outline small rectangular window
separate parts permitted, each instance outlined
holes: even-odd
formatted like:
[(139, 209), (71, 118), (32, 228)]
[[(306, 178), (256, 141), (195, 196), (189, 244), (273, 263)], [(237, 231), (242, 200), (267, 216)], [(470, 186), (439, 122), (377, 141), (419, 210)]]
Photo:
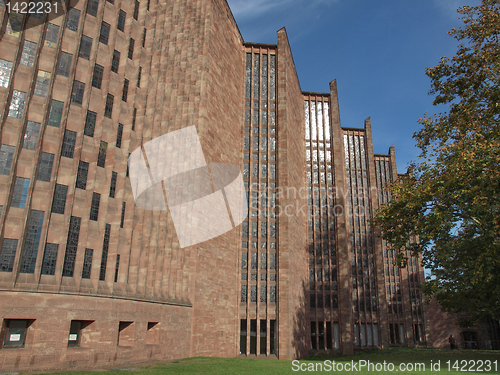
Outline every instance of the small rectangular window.
[(106, 23), (107, 22), (102, 21), (100, 30), (99, 41), (100, 42), (106, 45), (108, 44), (109, 37), (110, 33), (110, 24)]
[(100, 89), (102, 84), (103, 74), (104, 70), (103, 66), (99, 65), (100, 64), (95, 64), (94, 67), (92, 83), (92, 86), (97, 88)]
[(21, 57), (20, 64), (25, 66), (32, 67), (34, 66), (35, 56), (36, 58), (37, 43), (32, 42), (27, 40), (25, 40)]
[(139, 5), (140, 5), (139, 1), (135, 0), (134, 12), (133, 16), (135, 20), (138, 20), (139, 10)]
[(79, 163), (76, 181), (76, 188), (86, 190), (87, 177), (88, 175), (89, 163), (83, 161), (79, 161)]
[(54, 24), (48, 22), (47, 26), (44, 45), (51, 48), (56, 48), (57, 44), (59, 31), (60, 27)]
[(41, 156), (40, 165), (38, 171), (38, 173), (37, 180), (42, 181), (50, 182), (51, 177), (54, 158), (54, 154), (53, 154), (42, 152)]
[(91, 205), (90, 212), (90, 220), (96, 221), (98, 220), (98, 216), (100, 203), (100, 194), (98, 193), (93, 192)]
[(14, 319), (5, 319), (5, 328), (6, 326), (4, 347), (19, 348), (24, 347), (28, 328), (32, 321), (28, 320)]
[(40, 130), (40, 128), (41, 124), (36, 122), (30, 121), (28, 121), (24, 138), (23, 147), (23, 148), (31, 150), (35, 150), (38, 141)]
[(51, 100), (51, 105), (48, 120), (47, 125), (55, 127), (60, 127), (64, 105), (64, 103), (60, 101), (55, 100)]
[(126, 208), (126, 202), (122, 202), (122, 207), (120, 223), (120, 228), (124, 228), (124, 224)]
[(11, 71), (12, 71), (13, 63), (10, 61), (0, 59), (0, 87), (2, 87), (6, 88), (9, 86)]
[(58, 248), (58, 244), (48, 243), (47, 242), (45, 249), (45, 250), (42, 267), (42, 275), (53, 275), (55, 274), (55, 270), (57, 259)]
[[(70, 328), (68, 340), (68, 347), (78, 347), (82, 346), (82, 333), (89, 325), (93, 323), (93, 321), (84, 321), (72, 320), (70, 326)], [(87, 250), (91, 250), (86, 248), (86, 252), (87, 254)]]
[(2, 144), (0, 148), (0, 174), (5, 175), (9, 175), (10, 173), (15, 147), (13, 146)]
[(111, 67), (111, 71), (117, 73), (118, 73), (120, 57), (120, 52), (116, 50), (114, 50), (112, 58)]
[(77, 133), (73, 131), (67, 130), (65, 130), (62, 148), (61, 155), (61, 156), (69, 158), (73, 158), (74, 154), (76, 139)]
[(122, 96), (122, 101), (124, 101), (126, 102), (128, 97), (128, 93), (129, 81), (128, 79), (124, 79), (123, 89)]
[(24, 209), (25, 208), (28, 192), (30, 181), (28, 178), (16, 177), (12, 197), (11, 203), (11, 207), (15, 207)]
[(125, 13), (122, 9), (121, 11), (120, 9), (119, 14), (117, 28), (118, 30), (123, 31), (124, 31), (125, 22), (126, 18), (126, 11)]
[(112, 173), (110, 185), (109, 197), (114, 198), (115, 196), (116, 188), (117, 176), (117, 172), (113, 171), (112, 172)]
[(107, 147), (107, 143), (103, 141), (101, 141), (100, 144), (97, 162), (97, 166), (105, 168), (103, 167), (105, 166)]
[(104, 116), (110, 118), (111, 118), (113, 109), (114, 96), (108, 93), (107, 96), (105, 105)]
[(96, 122), (96, 116), (97, 116), (95, 112), (88, 110), (87, 112), (84, 130), (84, 135), (91, 137), (95, 136), (94, 135), (95, 126)]
[(12, 96), (11, 102), (10, 104), (8, 117), (18, 118), (21, 118), (23, 114), (25, 103), (26, 97), (26, 93), (21, 91), (15, 90), (14, 89)]
[(69, 77), (70, 70), (72, 61), (72, 54), (65, 52), (61, 52), (58, 68), (57, 74), (65, 77)]
[(80, 105), (83, 103), (83, 97), (85, 89), (85, 83), (78, 81), (75, 80), (73, 84), (72, 96), (71, 97), (71, 102), (75, 104)]
[(137, 113), (137, 109), (135, 108), (133, 109), (132, 124), (132, 130), (135, 131), (136, 117)]
[(54, 192), (54, 194), (51, 211), (52, 213), (63, 214), (64, 214), (67, 195), (68, 190), (68, 186), (64, 185), (56, 184)]
[(87, 13), (95, 17), (97, 14), (99, 4), (99, 0), (89, 0), (87, 6)]
[(135, 327), (134, 322), (130, 321), (120, 321), (119, 323), (119, 327), (118, 346), (133, 346), (135, 341)]
[(142, 71), (142, 67), (139, 67), (137, 81), (137, 87), (141, 87), (140, 86)]
[(78, 29), (79, 22), (80, 16), (80, 10), (79, 10), (75, 8), (71, 8), (68, 13), (67, 23), (66, 24), (66, 28), (73, 31), (77, 31)]
[(128, 58), (131, 59), (133, 58), (134, 47), (135, 41), (133, 38), (130, 38), (129, 43), (128, 54)]
[(14, 239), (4, 238), (0, 254), (0, 272), (12, 272), (17, 248), (18, 240)]
[(123, 124), (120, 124), (119, 122), (118, 126), (117, 135), (116, 146), (117, 148), (121, 148), (122, 137), (123, 133)]
[(46, 97), (48, 92), (50, 82), (51, 74), (50, 72), (39, 70), (37, 76), (36, 86), (35, 87), (34, 94), (38, 96)]
[(91, 52), (93, 39), (85, 35), (82, 35), (82, 37), (79, 52), (79, 57), (81, 57), (88, 60), (90, 59), (90, 54)]
[(83, 266), (82, 273), (82, 279), (90, 279), (92, 266), (93, 250), (93, 249), (86, 248), (85, 250)]
[(27, 226), (27, 231), (24, 246), (19, 272), (22, 273), (33, 274), (35, 269), (36, 262), (43, 223), (44, 213), (43, 211), (31, 210), (28, 221)]
[(81, 218), (77, 217), (71, 216), (69, 226), (68, 234), (66, 244), (66, 250), (64, 260), (62, 276), (73, 277), (76, 254), (78, 246), (79, 235), (81, 223)]

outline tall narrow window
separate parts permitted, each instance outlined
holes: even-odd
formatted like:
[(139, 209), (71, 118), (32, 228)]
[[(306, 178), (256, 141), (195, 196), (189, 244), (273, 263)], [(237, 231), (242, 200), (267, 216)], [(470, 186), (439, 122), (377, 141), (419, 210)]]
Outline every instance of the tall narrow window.
[(95, 136), (94, 135), (95, 126), (96, 122), (96, 118), (97, 114), (95, 112), (88, 110), (87, 112), (84, 130), (84, 135), (91, 137)]
[(106, 166), (105, 165), (106, 156), (107, 148), (107, 143), (103, 141), (101, 141), (100, 144), (97, 162), (97, 166), (102, 167)]
[(133, 16), (136, 21), (138, 19), (139, 11), (139, 1), (135, 0), (134, 12)]
[(105, 106), (104, 116), (110, 118), (111, 118), (113, 109), (114, 96), (108, 93), (107, 96)]
[(9, 175), (11, 169), (13, 157), (14, 155), (15, 147), (13, 146), (2, 144), (0, 148), (0, 174), (5, 175)]
[(241, 319), (240, 322), (240, 354), (246, 355), (247, 341), (247, 320), (245, 319)]
[(110, 235), (111, 226), (110, 224), (106, 224), (104, 238), (103, 243), (103, 247), (101, 261), (100, 273), (99, 280), (103, 281), (105, 280), (107, 263), (108, 251), (109, 247)]
[(17, 239), (4, 238), (1, 249), (0, 254), (0, 272), (12, 272), (18, 243)]
[(40, 130), (40, 128), (41, 124), (36, 122), (30, 121), (28, 121), (24, 138), (23, 147), (23, 148), (31, 150), (35, 150), (38, 141)]
[(112, 58), (111, 67), (111, 71), (117, 73), (118, 73), (120, 58), (120, 52), (116, 50), (114, 50)]
[(20, 268), (20, 273), (24, 273), (33, 274), (35, 268), (41, 234), (44, 216), (44, 212), (36, 210), (31, 210), (28, 222), (27, 231), (21, 263)]
[(64, 214), (67, 195), (68, 190), (68, 186), (66, 185), (56, 184), (54, 192), (54, 195), (53, 199), (51, 212), (53, 213)]
[[(120, 261), (120, 254), (117, 254), (115, 268), (114, 282), (116, 283), (118, 280), (119, 265)], [(149, 327), (149, 322), (148, 325)]]
[(54, 158), (54, 154), (53, 154), (42, 152), (40, 162), (40, 167), (39, 165), (37, 180), (42, 181), (50, 182), (51, 177)]
[(78, 81), (75, 80), (73, 84), (72, 96), (71, 97), (71, 102), (78, 105), (81, 105), (83, 101), (83, 97), (85, 89), (85, 83)]
[(87, 177), (88, 175), (89, 163), (83, 161), (79, 161), (79, 163), (76, 181), (76, 188), (86, 190)]
[(110, 24), (106, 23), (107, 22), (102, 21), (100, 30), (99, 41), (100, 42), (106, 45), (108, 44), (109, 37), (110, 33)]
[(81, 57), (88, 60), (90, 59), (90, 54), (91, 52), (93, 39), (85, 35), (82, 35), (81, 44), (80, 43), (79, 53), (79, 57)]
[(87, 13), (95, 17), (97, 14), (99, 4), (99, 0), (89, 0), (88, 4), (87, 5)]
[(13, 207), (20, 208), (24, 209), (25, 208), (28, 192), (30, 181), (28, 178), (16, 177), (12, 198), (11, 205)]
[(137, 109), (135, 108), (133, 109), (132, 122), (132, 130), (135, 131), (136, 117), (137, 113)]
[(80, 16), (80, 10), (79, 10), (75, 8), (71, 8), (68, 12), (68, 16), (66, 26), (66, 28), (73, 31), (77, 31), (78, 29), (79, 22)]
[(47, 125), (55, 127), (60, 127), (64, 105), (64, 103), (60, 101), (55, 100), (51, 99), (51, 104)]
[(62, 148), (61, 155), (61, 156), (69, 158), (73, 158), (74, 154), (77, 133), (73, 131), (67, 130), (65, 130)]
[(145, 27), (143, 30), (143, 33), (142, 46), (145, 47), (146, 38), (147, 32)]
[(137, 87), (141, 87), (140, 86), (142, 71), (142, 67), (139, 67), (137, 81)]
[(117, 148), (121, 148), (122, 137), (123, 133), (123, 124), (120, 124), (119, 122), (117, 132), (116, 146)]
[(55, 274), (55, 270), (57, 259), (58, 248), (58, 244), (48, 243), (46, 243), (44, 256), (42, 266), (42, 275), (53, 275)]
[(124, 224), (126, 208), (126, 202), (122, 202), (121, 218), (120, 221), (120, 228), (124, 228)]
[(267, 342), (266, 344), (267, 336), (267, 323), (265, 319), (261, 319), (260, 322), (260, 354), (262, 355), (266, 355), (267, 347)]
[(255, 319), (251, 319), (250, 322), (250, 354), (257, 354), (257, 320)]
[(8, 115), (10, 117), (17, 118), (21, 118), (23, 114), (25, 103), (26, 97), (26, 93), (21, 91), (15, 90), (13, 92)]
[(46, 97), (48, 92), (50, 82), (51, 74), (50, 72), (39, 70), (37, 74), (37, 79), (35, 87), (34, 94), (38, 96)]
[(92, 266), (93, 250), (93, 249), (86, 248), (85, 251), (84, 255), (84, 259), (82, 273), (82, 279), (90, 279)]
[(35, 56), (36, 58), (37, 43), (26, 40), (25, 39), (21, 57), (20, 64), (25, 66), (32, 67), (34, 66)]
[(117, 172), (113, 171), (112, 172), (112, 173), (110, 185), (109, 197), (114, 198), (115, 196), (116, 187), (117, 177)]
[(9, 85), (10, 77), (12, 69), (13, 63), (10, 61), (0, 59), (0, 87), (2, 87), (7, 88)]
[(98, 193), (93, 192), (91, 205), (90, 212), (90, 220), (96, 221), (98, 220), (98, 216), (100, 203), (100, 194)]
[(81, 222), (81, 218), (77, 217), (71, 216), (66, 244), (66, 249), (64, 262), (62, 276), (73, 277), (74, 271), (75, 261), (78, 244), (80, 229)]
[(103, 66), (99, 65), (100, 64), (95, 64), (94, 67), (92, 83), (92, 86), (97, 88), (100, 89), (102, 84), (103, 74), (104, 70)]
[(61, 53), (58, 66), (57, 74), (65, 77), (69, 77), (70, 70), (72, 61), (72, 54), (65, 52), (61, 52)]
[(129, 43), (128, 54), (128, 58), (131, 59), (133, 58), (134, 47), (135, 41), (133, 38), (130, 38)]
[(123, 89), (122, 96), (122, 101), (127, 101), (128, 95), (129, 81), (128, 79), (124, 79)]
[(120, 9), (119, 14), (117, 28), (118, 30), (123, 31), (124, 31), (125, 22), (126, 18), (126, 11), (125, 13), (122, 9), (121, 11)]

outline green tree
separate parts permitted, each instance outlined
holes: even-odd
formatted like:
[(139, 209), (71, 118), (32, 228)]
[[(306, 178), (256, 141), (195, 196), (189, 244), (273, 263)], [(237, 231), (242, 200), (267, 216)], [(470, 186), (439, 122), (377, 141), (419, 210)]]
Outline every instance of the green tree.
[[(456, 55), (451, 58), (444, 57), (437, 66), (427, 69), (426, 74), (431, 80), (431, 94), (435, 95), (434, 105), (449, 105), (445, 112), (419, 119), (422, 129), (413, 135), (421, 152), (419, 160), (411, 165), (406, 176), (396, 181), (389, 187), (394, 199), (376, 213), (373, 224), (382, 228), (384, 238), (397, 249), (410, 249), (415, 257), (421, 251), (425, 267), (432, 273), (423, 286), (424, 293), (437, 299), (446, 311), (467, 312), (472, 318), (489, 317), (500, 318), (500, 77), (500, 7), (498, 0), (483, 0), (481, 5), (474, 7), (465, 6), (458, 10), (464, 23), (463, 28), (450, 30), (449, 34), (460, 42)], [(405, 265), (404, 253), (400, 250), (399, 259), (401, 266)]]

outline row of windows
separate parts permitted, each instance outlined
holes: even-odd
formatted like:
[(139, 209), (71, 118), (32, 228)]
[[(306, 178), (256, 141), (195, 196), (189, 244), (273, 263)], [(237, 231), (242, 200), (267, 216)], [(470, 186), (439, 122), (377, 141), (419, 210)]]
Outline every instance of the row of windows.
[[(250, 302), (255, 303), (257, 302), (257, 285), (250, 285)], [(263, 303), (267, 302), (267, 286), (261, 284), (260, 289), (260, 297), (259, 301)], [(269, 287), (270, 297), (269, 295), (269, 303), (276, 303), (276, 286), (273, 285)], [(247, 297), (248, 285), (241, 285), (241, 297), (240, 302), (244, 303), (247, 302)]]
[[(248, 323), (247, 319), (240, 319), (240, 354), (246, 355), (248, 354), (253, 355), (257, 355), (257, 349), (259, 345), (259, 354), (263, 355), (267, 355), (267, 349), (268, 337), (269, 339), (269, 355), (276, 355), (277, 343), (277, 333), (276, 320), (270, 320), (268, 325), (266, 320), (262, 319), (260, 322), (259, 333), (257, 330), (257, 319), (251, 319)], [(249, 339), (249, 345), (246, 344)]]
[(311, 349), (316, 350), (325, 350), (340, 349), (340, 337), (339, 324), (336, 322), (333, 323), (329, 321), (314, 321), (310, 322), (311, 342)]
[[(2, 331), (3, 340), (2, 345), (3, 348), (24, 348), (27, 340), (27, 336), (31, 333), (29, 329), (36, 320), (30, 319), (4, 319)], [(71, 320), (67, 342), (67, 347), (84, 347), (89, 343), (82, 340), (84, 331), (86, 334), (94, 330), (95, 320)], [(117, 346), (134, 346), (135, 338), (136, 331), (135, 322), (131, 321), (120, 321), (118, 325), (118, 335)], [(148, 322), (146, 334), (146, 345), (158, 344), (159, 340), (159, 322)]]

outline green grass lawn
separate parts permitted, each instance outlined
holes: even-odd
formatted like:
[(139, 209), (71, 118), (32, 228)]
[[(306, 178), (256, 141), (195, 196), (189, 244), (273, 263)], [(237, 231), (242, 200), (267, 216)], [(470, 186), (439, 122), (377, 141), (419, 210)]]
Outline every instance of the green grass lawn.
[[(451, 372), (458, 373), (500, 374), (500, 351), (493, 351), (449, 350), (394, 348), (387, 351), (371, 351), (361, 352), (351, 356), (316, 356), (301, 360), (297, 362), (259, 359), (235, 358), (190, 358), (138, 368), (130, 368), (126, 366), (122, 370), (115, 369), (80, 372), (60, 372), (56, 374), (77, 375), (94, 375), (103, 373), (107, 375), (148, 374), (152, 375), (169, 374), (215, 374), (219, 375), (232, 374), (292, 374), (301, 373), (299, 366), (303, 369), (302, 373), (339, 373), (346, 374), (350, 373), (363, 374), (439, 374)], [(420, 370), (406, 371), (399, 368), (400, 364), (414, 366), (420, 366)], [(333, 371), (329, 368), (334, 360), (337, 371)], [(353, 363), (358, 365), (352, 372), (350, 367)], [(323, 371), (309, 371), (313, 369), (320, 369), (323, 364)], [(367, 367), (359, 368), (364, 363)], [(346, 365), (351, 370), (346, 372)], [(490, 371), (486, 370), (489, 363)], [(440, 365), (439, 372), (436, 364)], [(395, 366), (391, 372), (391, 365)], [(370, 363), (373, 367), (367, 368)], [(384, 372), (384, 360), (386, 364)], [(449, 366), (451, 371), (447, 371)]]

